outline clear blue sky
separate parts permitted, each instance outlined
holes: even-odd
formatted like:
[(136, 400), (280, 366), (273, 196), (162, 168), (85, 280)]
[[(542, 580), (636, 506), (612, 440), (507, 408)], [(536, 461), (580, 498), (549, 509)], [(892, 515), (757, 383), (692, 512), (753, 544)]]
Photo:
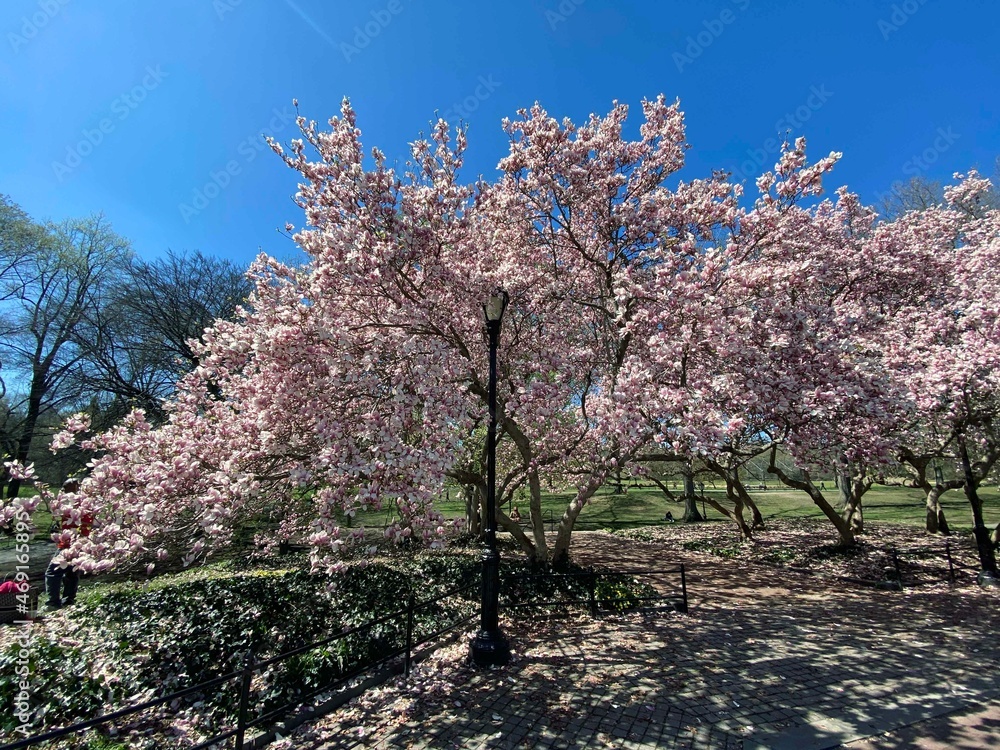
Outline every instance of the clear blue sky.
[(440, 113), (463, 111), (471, 132), (466, 177), (492, 176), (507, 146), (499, 121), (538, 100), (554, 115), (576, 118), (608, 110), (615, 99), (632, 104), (634, 128), (640, 100), (661, 93), (681, 100), (692, 146), (683, 178), (774, 163), (773, 139), (787, 128), (808, 138), (813, 158), (837, 149), (845, 154), (834, 178), (872, 201), (891, 184), (918, 172), (942, 182), (974, 165), (991, 174), (1000, 148), (1000, 4), (991, 0), (825, 0), (740, 0), (639, 2), (624, 0), (514, 0), (459, 3), (442, 0), (168, 0), (4, 0), (0, 14), (0, 189), (37, 218), (55, 220), (103, 211), (144, 257), (195, 248), (246, 263), (261, 249), (282, 258), (295, 257), (291, 243), (277, 231), (288, 221), (300, 225), (302, 215), (292, 202), (297, 176), (261, 145), (261, 134), (270, 128), (283, 142), (295, 136), (290, 103), (296, 97), (306, 118), (326, 121), (348, 95), (356, 107), (366, 146), (379, 146), (392, 158), (405, 159), (408, 144)]

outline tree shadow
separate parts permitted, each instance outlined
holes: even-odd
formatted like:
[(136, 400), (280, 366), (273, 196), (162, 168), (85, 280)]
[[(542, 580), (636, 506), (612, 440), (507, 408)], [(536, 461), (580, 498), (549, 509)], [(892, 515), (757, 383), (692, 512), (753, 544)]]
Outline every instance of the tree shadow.
[[(658, 610), (590, 619), (586, 616), (540, 624), (509, 620), (503, 623), (516, 655), (511, 665), (499, 671), (467, 672), (461, 687), (442, 700), (422, 702), (404, 725), (384, 728), (378, 747), (453, 746), (582, 748), (586, 747), (823, 748), (905, 727), (1000, 696), (995, 664), (1000, 652), (991, 626), (998, 597), (972, 589), (938, 592), (885, 592), (687, 553), (690, 615)], [(667, 568), (681, 561), (674, 554), (608, 534), (592, 534), (574, 541), (574, 561), (626, 569)], [(938, 719), (932, 726), (948, 747), (982, 747), (967, 743), (996, 727), (996, 715), (979, 717), (979, 736), (960, 724)], [(326, 738), (326, 747), (354, 747), (355, 738)]]

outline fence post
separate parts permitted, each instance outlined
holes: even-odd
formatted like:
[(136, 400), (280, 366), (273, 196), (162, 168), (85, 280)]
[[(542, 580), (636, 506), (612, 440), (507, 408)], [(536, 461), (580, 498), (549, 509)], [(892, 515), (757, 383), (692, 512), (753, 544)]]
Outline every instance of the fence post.
[(597, 573), (593, 571), (587, 576), (588, 585), (589, 603), (591, 616), (596, 618), (597, 612), (597, 605), (595, 593), (596, 593), (596, 585)]
[(241, 686), (239, 704), (239, 710), (237, 724), (237, 732), (235, 738), (235, 746), (236, 750), (243, 750), (248, 717), (249, 696), (253, 672), (254, 660), (252, 651), (248, 651), (245, 658), (241, 680)]
[(953, 584), (955, 583), (955, 575), (952, 557), (950, 549), (950, 540), (946, 540), (946, 545), (945, 549), (948, 566), (950, 583)]
[(407, 606), (406, 629), (406, 647), (404, 659), (404, 675), (407, 679), (410, 675), (413, 634), (414, 612), (415, 600), (414, 594), (411, 592), (408, 597)]
[(682, 595), (682, 600), (678, 609), (679, 612), (684, 613), (688, 613), (688, 599), (686, 581), (685, 565), (681, 562), (680, 567)]

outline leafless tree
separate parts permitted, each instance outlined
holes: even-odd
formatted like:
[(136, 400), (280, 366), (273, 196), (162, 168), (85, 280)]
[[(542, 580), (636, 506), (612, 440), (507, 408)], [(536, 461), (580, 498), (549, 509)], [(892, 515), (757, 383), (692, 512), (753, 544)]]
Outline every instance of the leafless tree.
[(232, 262), (196, 252), (186, 254), (170, 252), (164, 257), (153, 261), (132, 260), (117, 283), (109, 289), (107, 300), (90, 311), (82, 346), (86, 353), (82, 373), (85, 390), (100, 395), (105, 421), (114, 422), (125, 411), (135, 407), (143, 408), (152, 422), (164, 418), (162, 403), (172, 392), (177, 380), (198, 365), (198, 359), (190, 345), (190, 341), (200, 339), (205, 329), (218, 318), (231, 319), (253, 289), (242, 268)]
[[(45, 226), (14, 223), (4, 241), (16, 249), (16, 261), (5, 267), (1, 297), (3, 304), (0, 356), (7, 374), (6, 453), (19, 461), (27, 460), (41, 420), (81, 397), (73, 380), (83, 353), (78, 344), (80, 331), (86, 324), (88, 312), (98, 305), (103, 292), (127, 264), (131, 252), (127, 241), (114, 233), (103, 216)], [(0, 477), (0, 491), (5, 484), (8, 497), (17, 497), (21, 483), (4, 475)]]

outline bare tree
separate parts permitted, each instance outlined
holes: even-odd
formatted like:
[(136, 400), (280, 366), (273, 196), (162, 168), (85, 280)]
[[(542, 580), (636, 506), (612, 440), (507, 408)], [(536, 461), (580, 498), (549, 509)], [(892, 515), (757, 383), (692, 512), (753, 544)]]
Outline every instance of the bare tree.
[[(897, 182), (890, 186), (889, 190), (880, 196), (876, 208), (885, 220), (891, 220), (911, 211), (924, 210), (944, 204), (944, 192), (940, 183), (921, 176), (914, 176), (907, 182)], [(961, 206), (972, 215), (980, 215), (987, 210), (1000, 208), (1000, 157), (997, 157), (992, 178), (993, 189), (985, 194), (977, 197), (975, 205)]]
[[(51, 243), (51, 237), (45, 228), (32, 221), (28, 215), (7, 197), (0, 195), (0, 303), (16, 298), (23, 289), (27, 274), (24, 265), (25, 259), (38, 253), (39, 249)], [(0, 358), (0, 407), (5, 425), (11, 417), (11, 407), (6, 398), (7, 392), (4, 365), (4, 361)], [(10, 317), (12, 311), (0, 306), (0, 337), (7, 338), (13, 333), (15, 323)], [(7, 431), (0, 427), (0, 440), (9, 436)], [(6, 449), (6, 444), (0, 444), (0, 450)], [(11, 369), (8, 362), (7, 373)]]
[(232, 319), (253, 289), (244, 270), (229, 260), (214, 258), (197, 251), (185, 254), (171, 251), (163, 258), (148, 262), (133, 259), (117, 284), (107, 290), (107, 300), (90, 310), (86, 328), (80, 342), (85, 352), (83, 374), (85, 390), (100, 395), (105, 422), (114, 422), (126, 411), (135, 407), (143, 408), (152, 422), (164, 419), (162, 403), (172, 392), (177, 380), (198, 365), (198, 359), (190, 345), (190, 341), (200, 339), (205, 329), (217, 319)]
[[(39, 240), (38, 225), (23, 235), (27, 240), (19, 239), (17, 223), (5, 240), (23, 251), (6, 270), (3, 280), (3, 330), (0, 339), (0, 358), (9, 374), (8, 390), (20, 393), (16, 398), (8, 393), (8, 417), (16, 415), (15, 424), (8, 424), (8, 455), (22, 462), (27, 460), (41, 418), (81, 397), (73, 379), (80, 361), (79, 333), (104, 289), (120, 274), (130, 256), (129, 243), (113, 232), (107, 221), (100, 215), (86, 219), (43, 228), (45, 240)], [(7, 497), (17, 497), (21, 483), (5, 475), (0, 476), (0, 491), (6, 483)]]
[(915, 176), (905, 183), (901, 182), (894, 183), (886, 193), (880, 196), (879, 204), (877, 208), (884, 219), (891, 220), (911, 211), (922, 210), (943, 204), (943, 190), (941, 184), (923, 177)]

